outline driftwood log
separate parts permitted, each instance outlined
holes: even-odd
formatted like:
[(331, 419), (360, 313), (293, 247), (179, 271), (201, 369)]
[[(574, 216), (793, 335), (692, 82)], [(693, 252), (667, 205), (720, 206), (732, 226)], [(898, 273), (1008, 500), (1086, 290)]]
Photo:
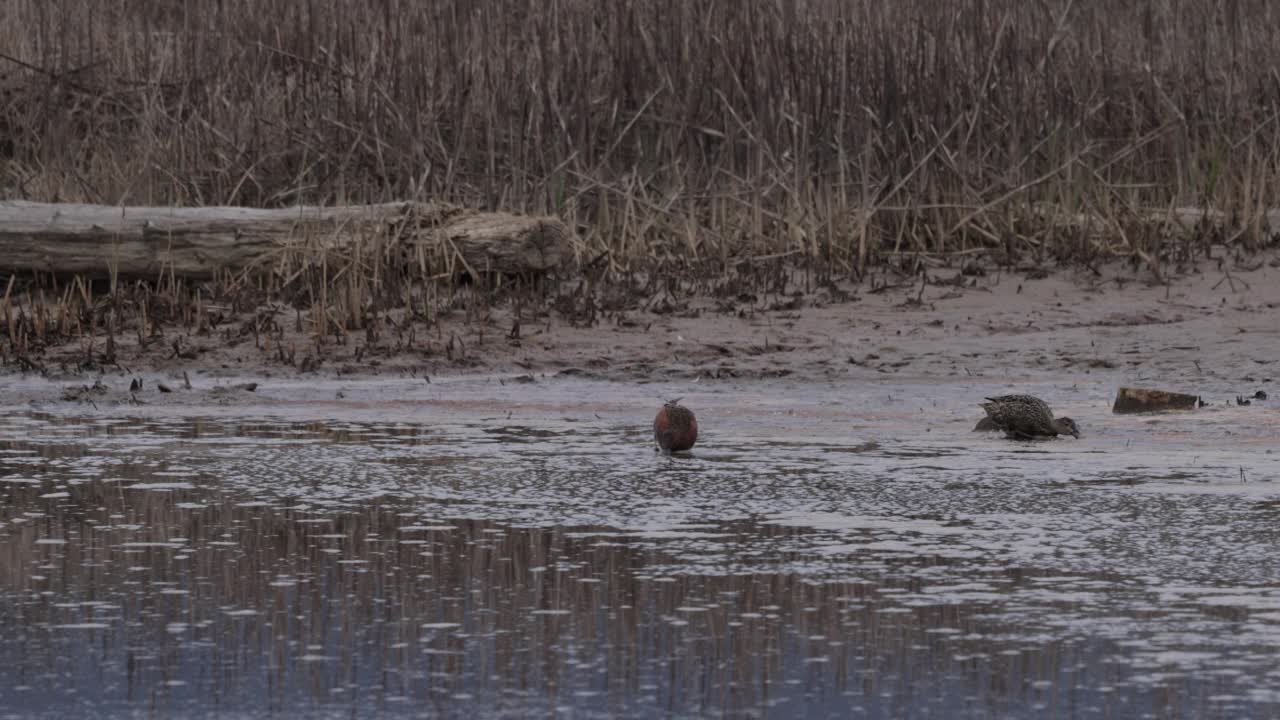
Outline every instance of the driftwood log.
[(279, 209), (228, 207), (167, 208), (35, 203), (22, 201), (0, 201), (0, 272), (36, 271), (93, 275), (154, 276), (163, 273), (186, 277), (210, 277), (219, 271), (268, 266), (281, 252), (300, 246), (338, 248), (372, 239), (400, 243), (410, 250), (425, 245), (431, 258), (445, 270), (515, 274), (547, 272), (559, 266), (569, 256), (572, 233), (558, 218), (469, 211), (449, 204), (400, 202), (361, 206), (320, 207), (308, 206)]

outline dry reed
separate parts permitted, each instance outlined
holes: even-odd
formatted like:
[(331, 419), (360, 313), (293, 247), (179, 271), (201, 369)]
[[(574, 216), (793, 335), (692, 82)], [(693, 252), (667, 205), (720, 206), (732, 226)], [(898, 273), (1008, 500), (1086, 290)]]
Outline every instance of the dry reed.
[[(592, 2), (585, 0), (322, 0), (230, 0), (176, 5), (155, 0), (8, 0), (0, 15), (0, 197), (142, 205), (350, 203), (427, 199), (564, 217), (582, 230), (574, 261), (585, 287), (659, 287), (664, 278), (685, 278), (686, 290), (731, 293), (743, 284), (787, 287), (787, 273), (802, 269), (807, 287), (891, 267), (912, 271), (926, 255), (947, 263), (980, 255), (1000, 263), (1130, 259), (1153, 270), (1187, 262), (1217, 242), (1250, 252), (1272, 242), (1266, 211), (1276, 204), (1280, 165), (1280, 8), (1267, 1), (962, 0), (941, 6), (931, 0), (764, 0), (750, 3)], [(435, 312), (422, 297), (439, 292), (386, 283), (386, 301), (361, 302), (368, 278), (322, 270), (307, 287), (317, 342), (363, 328), (372, 305), (410, 307), (415, 317)], [(1174, 227), (1161, 216), (1186, 207), (1211, 211), (1213, 221)], [(31, 310), (5, 302), (8, 327), (35, 323)], [(594, 317), (595, 300), (579, 299), (574, 314)]]

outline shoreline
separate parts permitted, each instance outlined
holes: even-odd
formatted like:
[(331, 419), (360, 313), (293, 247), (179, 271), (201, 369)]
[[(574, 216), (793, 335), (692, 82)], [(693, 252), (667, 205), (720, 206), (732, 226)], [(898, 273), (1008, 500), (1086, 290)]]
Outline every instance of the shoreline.
[[(801, 381), (872, 380), (888, 377), (946, 379), (1048, 378), (1117, 370), (1134, 381), (1195, 393), (1190, 384), (1238, 384), (1251, 393), (1280, 375), (1280, 260), (1266, 257), (1259, 267), (1225, 274), (1203, 266), (1159, 286), (1136, 280), (1117, 267), (1104, 269), (1102, 278), (1063, 270), (1038, 280), (1005, 273), (962, 279), (971, 285), (933, 285), (875, 291), (854, 287), (795, 296), (783, 307), (760, 308), (754, 303), (695, 298), (680, 301), (675, 311), (618, 310), (590, 327), (575, 326), (548, 309), (542, 318), (515, 323), (510, 307), (494, 308), (485, 323), (443, 318), (429, 341), (457, 349), (443, 353), (361, 345), (327, 346), (333, 356), (302, 371), (278, 361), (279, 348), (258, 348), (251, 337), (221, 344), (217, 330), (202, 338), (174, 332), (140, 352), (132, 335), (117, 342), (118, 366), (78, 371), (74, 362), (85, 353), (78, 342), (45, 350), (43, 372), (23, 372), (11, 362), (0, 377), (31, 379), (32, 393), (43, 377), (49, 388), (24, 400), (95, 399), (126, 402), (131, 379), (143, 381), (139, 399), (162, 402), (190, 396), (183, 374), (200, 393), (228, 383), (320, 380), (329, 383), (373, 378), (440, 379), (490, 376), (504, 383), (533, 383), (562, 376), (642, 384), (788, 379)], [(310, 339), (303, 333), (285, 333), (284, 340), (300, 348)], [(176, 357), (173, 342), (193, 350), (190, 358)], [(95, 380), (106, 386), (106, 394), (93, 389)], [(162, 382), (175, 392), (157, 392)]]

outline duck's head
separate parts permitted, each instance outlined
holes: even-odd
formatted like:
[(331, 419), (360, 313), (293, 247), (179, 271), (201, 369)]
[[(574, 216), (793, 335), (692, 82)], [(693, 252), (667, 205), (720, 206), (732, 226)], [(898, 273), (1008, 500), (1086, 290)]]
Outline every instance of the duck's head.
[(1080, 433), (1075, 421), (1067, 417), (1061, 417), (1054, 420), (1058, 433), (1064, 435), (1070, 435), (1078, 439), (1080, 437)]

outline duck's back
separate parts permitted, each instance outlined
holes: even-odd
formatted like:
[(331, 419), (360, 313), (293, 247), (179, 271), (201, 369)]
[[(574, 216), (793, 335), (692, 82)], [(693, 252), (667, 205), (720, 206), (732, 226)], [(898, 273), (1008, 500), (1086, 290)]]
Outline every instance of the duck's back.
[(665, 405), (660, 411), (654, 423), (654, 434), (655, 440), (661, 449), (666, 452), (683, 451), (692, 448), (697, 439), (698, 428), (694, 414), (684, 407), (672, 402)]
[(1058, 434), (1053, 422), (1053, 415), (1047, 404), (1038, 398), (1028, 395), (1006, 395), (986, 398), (989, 402), (982, 405), (988, 416), (996, 427), (1012, 435), (1033, 437), (1038, 436), (1054, 436)]

